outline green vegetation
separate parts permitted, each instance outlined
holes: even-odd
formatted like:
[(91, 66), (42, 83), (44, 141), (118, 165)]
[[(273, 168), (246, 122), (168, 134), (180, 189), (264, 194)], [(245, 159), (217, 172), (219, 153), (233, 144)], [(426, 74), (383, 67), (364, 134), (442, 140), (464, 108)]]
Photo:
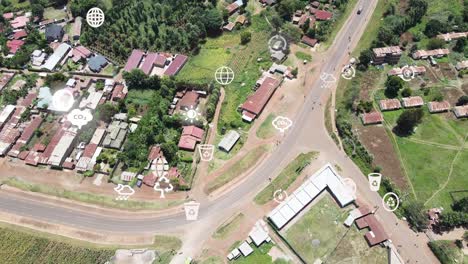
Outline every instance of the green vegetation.
[(267, 139), (273, 137), (276, 133), (276, 131), (272, 125), (272, 121), (274, 120), (275, 116), (275, 115), (270, 113), (260, 126), (257, 131), (256, 133), (257, 137), (264, 139)]
[[(189, 52), (197, 48), (206, 35), (219, 35), (222, 22), (221, 13), (210, 2), (206, 3), (195, 0), (175, 1), (167, 0), (149, 1), (133, 1), (113, 1), (113, 6), (106, 13), (106, 23), (98, 30), (86, 26), (81, 37), (82, 42), (104, 52), (121, 61), (125, 60), (132, 49), (138, 48), (145, 50), (162, 51)], [(72, 14), (84, 16), (89, 6), (89, 2), (73, 1), (70, 7)], [(113, 39), (112, 45), (108, 45), (108, 39)], [(104, 4), (99, 5), (105, 9)]]
[[(116, 249), (129, 248), (135, 248), (135, 246), (105, 245), (96, 244), (80, 240), (73, 239), (14, 225), (4, 223), (0, 223), (1, 236), (3, 243), (0, 243), (0, 257), (5, 264), (22, 263), (74, 263), (72, 264), (104, 263), (109, 260), (113, 256)], [(174, 254), (181, 246), (181, 241), (175, 237), (156, 235), (152, 245), (140, 245), (145, 248), (157, 250), (160, 257), (155, 260), (154, 264), (168, 264), (171, 260)], [(28, 259), (35, 260), (30, 262)]]
[(463, 252), (459, 249), (453, 241), (441, 240), (436, 240), (438, 241), (433, 241), (428, 243), (428, 244), (430, 248), (437, 257), (442, 264), (449, 264), (464, 263), (463, 261), (464, 255), (463, 257)]
[(242, 213), (238, 213), (234, 218), (228, 220), (228, 222), (222, 224), (215, 232), (212, 236), (213, 238), (218, 239), (223, 239), (230, 235), (233, 231), (238, 229), (242, 220), (244, 219), (244, 215)]
[(308, 263), (312, 263), (319, 258), (324, 262), (329, 263), (337, 263), (344, 260), (351, 260), (366, 264), (381, 264), (388, 263), (386, 249), (377, 247), (369, 249), (362, 232), (358, 231), (356, 227), (347, 228), (342, 224), (348, 215), (348, 211), (340, 208), (329, 194), (325, 194), (317, 203), (286, 231), (283, 236), (291, 247)]
[(308, 62), (312, 61), (312, 56), (309, 54), (301, 51), (297, 51), (295, 54), (295, 55), (298, 59), (302, 61), (305, 60), (310, 61)]
[[(6, 105), (11, 104), (16, 105), (17, 100), (22, 97), (25, 97), (28, 93), (29, 90), (35, 86), (38, 75), (36, 74), (32, 74), (28, 75), (16, 75), (10, 82), (8, 86), (2, 92), (0, 96), (0, 105)], [(14, 85), (18, 80), (23, 80), (27, 83), (20, 88), (22, 89), (16, 90), (10, 89), (12, 85)]]
[(254, 166), (267, 151), (269, 146), (263, 145), (252, 150), (238, 161), (235, 166), (233, 166), (230, 170), (219, 176), (215, 179), (207, 184), (207, 189), (209, 193), (210, 193), (218, 189), (227, 183), (231, 181), (240, 176)]
[(140, 210), (144, 209), (159, 210), (177, 206), (183, 203), (185, 200), (157, 200), (153, 202), (130, 200), (124, 202), (115, 200), (115, 197), (79, 192), (71, 191), (38, 184), (30, 184), (15, 178), (9, 178), (1, 183), (24, 190), (34, 192), (42, 193), (81, 202), (100, 205), (105, 207), (116, 208), (120, 208), (130, 210)]
[(312, 159), (316, 159), (319, 153), (315, 152), (310, 152), (308, 153), (302, 153), (295, 158), (287, 167), (283, 169), (281, 173), (264, 189), (255, 197), (254, 201), (258, 204), (262, 205), (265, 204), (273, 199), (273, 193), (279, 189), (283, 190), (287, 190), (292, 183), (297, 179), (302, 172), (310, 163)]
[(103, 263), (109, 260), (114, 254), (115, 249), (103, 249), (82, 247), (71, 244), (65, 243), (27, 234), (22, 232), (18, 232), (16, 228), (12, 230), (4, 228), (0, 228), (0, 259), (2, 259), (2, 263), (61, 263), (65, 264), (72, 263), (81, 263), (85, 264), (92, 263)]
[(252, 254), (247, 257), (241, 257), (231, 263), (240, 264), (259, 264), (257, 263), (268, 264), (273, 263), (272, 257), (267, 253), (271, 250), (271, 248), (274, 246), (270, 243), (264, 243), (264, 244), (257, 248), (255, 246), (253, 247), (254, 251)]

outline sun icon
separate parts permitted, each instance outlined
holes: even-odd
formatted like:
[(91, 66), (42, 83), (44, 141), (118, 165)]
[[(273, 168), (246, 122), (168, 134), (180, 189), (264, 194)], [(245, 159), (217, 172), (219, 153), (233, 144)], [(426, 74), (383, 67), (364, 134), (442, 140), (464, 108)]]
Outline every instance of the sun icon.
[(185, 118), (185, 121), (190, 121), (188, 122), (193, 123), (194, 121), (198, 121), (201, 114), (199, 112), (198, 108), (194, 108), (192, 105), (184, 114)]

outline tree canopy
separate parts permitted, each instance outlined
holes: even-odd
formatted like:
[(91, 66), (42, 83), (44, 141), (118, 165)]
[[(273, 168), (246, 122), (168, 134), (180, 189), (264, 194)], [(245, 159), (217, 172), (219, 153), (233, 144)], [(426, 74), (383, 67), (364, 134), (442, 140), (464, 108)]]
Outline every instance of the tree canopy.
[[(123, 1), (114, 1), (114, 6), (106, 12), (106, 21), (98, 30), (86, 26), (80, 40), (86, 45), (107, 51), (117, 59), (125, 60), (132, 49), (138, 49), (158, 51), (189, 52), (197, 48), (200, 42), (209, 34), (216, 34), (220, 32), (223, 20), (222, 15), (213, 5), (197, 0), (152, 0), (125, 0)], [(87, 0), (83, 1), (74, 1), (71, 8), (73, 13), (83, 15), (83, 10), (87, 10), (88, 4), (97, 0)]]

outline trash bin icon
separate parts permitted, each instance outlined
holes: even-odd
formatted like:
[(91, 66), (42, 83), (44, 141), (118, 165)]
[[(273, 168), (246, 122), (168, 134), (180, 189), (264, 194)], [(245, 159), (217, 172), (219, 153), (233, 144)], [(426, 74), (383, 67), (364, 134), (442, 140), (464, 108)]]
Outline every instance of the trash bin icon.
[(214, 145), (204, 144), (202, 144), (198, 146), (199, 153), (202, 161), (210, 161), (213, 159), (214, 149)]
[(369, 173), (368, 176), (369, 184), (371, 191), (377, 192), (379, 190), (381, 182), (382, 175), (379, 173)]
[(188, 221), (196, 221), (198, 218), (198, 213), (200, 205), (201, 204), (194, 201), (192, 201), (184, 204), (184, 208), (187, 222)]

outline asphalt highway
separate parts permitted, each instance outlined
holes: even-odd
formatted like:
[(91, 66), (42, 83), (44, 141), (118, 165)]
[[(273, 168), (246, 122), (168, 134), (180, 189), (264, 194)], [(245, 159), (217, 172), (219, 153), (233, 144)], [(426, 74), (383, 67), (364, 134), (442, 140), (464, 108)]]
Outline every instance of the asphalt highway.
[[(320, 151), (321, 158), (333, 164), (338, 164), (342, 169), (342, 175), (353, 179), (358, 187), (358, 199), (362, 199), (372, 206), (381, 206), (381, 197), (376, 193), (370, 191), (365, 177), (349, 158), (341, 151), (337, 147), (328, 134), (324, 125), (324, 108), (326, 100), (330, 94), (332, 88), (323, 88), (325, 82), (321, 79), (307, 80), (311, 91), (307, 96), (301, 110), (294, 117), (290, 117), (293, 121), (293, 125), (285, 134), (281, 142), (266, 160), (261, 163), (246, 179), (227, 192), (218, 197), (208, 198), (204, 197), (200, 209), (197, 225), (204, 228), (210, 226), (221, 218), (223, 214), (239, 208), (244, 204), (252, 201), (252, 197), (268, 183), (268, 178), (276, 176), (281, 168), (285, 166), (290, 158), (303, 151), (312, 150)], [(110, 216), (105, 214), (72, 209), (55, 204), (50, 204), (0, 192), (0, 210), (16, 215), (29, 217), (47, 222), (71, 226), (77, 228), (116, 233), (143, 233), (152, 232), (163, 233), (178, 228), (186, 228), (190, 234), (192, 222), (187, 222), (183, 212), (162, 216), (134, 218)], [(349, 47), (351, 51), (361, 36), (378, 0), (360, 0), (350, 17), (327, 52), (326, 58), (319, 72), (333, 75), (338, 81), (343, 63), (347, 62)], [(405, 225), (399, 224), (394, 214), (379, 208), (377, 212), (378, 219), (383, 223), (393, 242), (402, 245), (401, 254), (412, 263), (436, 263), (433, 256), (423, 249), (423, 245), (414, 247), (419, 241)], [(365, 6), (361, 15), (356, 14), (357, 8), (361, 5)], [(203, 231), (197, 230), (196, 236)], [(297, 99), (302, 102), (303, 98)]]

